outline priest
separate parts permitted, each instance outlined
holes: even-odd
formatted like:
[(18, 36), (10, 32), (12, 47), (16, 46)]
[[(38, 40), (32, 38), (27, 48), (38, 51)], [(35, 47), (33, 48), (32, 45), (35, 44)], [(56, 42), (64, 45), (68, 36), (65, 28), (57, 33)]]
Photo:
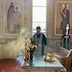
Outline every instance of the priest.
[(39, 47), (35, 49), (34, 55), (36, 56), (40, 56), (44, 54), (44, 49), (47, 44), (47, 41), (45, 36), (42, 32), (41, 34), (41, 27), (39, 26), (37, 26), (36, 29), (37, 32), (35, 33), (31, 39), (31, 43), (38, 46)]

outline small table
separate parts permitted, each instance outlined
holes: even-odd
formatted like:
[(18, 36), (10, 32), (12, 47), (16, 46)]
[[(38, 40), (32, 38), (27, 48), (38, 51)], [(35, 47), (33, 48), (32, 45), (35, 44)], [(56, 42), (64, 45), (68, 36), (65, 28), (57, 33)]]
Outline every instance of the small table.
[(35, 55), (33, 61), (30, 61), (30, 65), (28, 66), (24, 66), (23, 63), (24, 65), (24, 61), (22, 62), (21, 67), (24, 71), (25, 72), (66, 72), (66, 69), (57, 59), (53, 62), (45, 62), (43, 58), (43, 56), (38, 56), (36, 57)]

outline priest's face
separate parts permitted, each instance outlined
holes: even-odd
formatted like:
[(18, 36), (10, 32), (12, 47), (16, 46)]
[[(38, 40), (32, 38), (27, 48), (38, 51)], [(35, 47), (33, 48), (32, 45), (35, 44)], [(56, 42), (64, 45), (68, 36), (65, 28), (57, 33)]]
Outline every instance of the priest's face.
[(40, 33), (41, 31), (41, 29), (36, 29), (37, 33)]

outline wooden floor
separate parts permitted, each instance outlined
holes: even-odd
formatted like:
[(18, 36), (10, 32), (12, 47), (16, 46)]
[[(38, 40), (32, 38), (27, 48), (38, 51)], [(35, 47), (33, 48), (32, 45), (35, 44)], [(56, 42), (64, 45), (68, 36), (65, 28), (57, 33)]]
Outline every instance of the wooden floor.
[[(6, 59), (8, 60), (0, 60), (0, 72), (23, 72), (23, 71), (20, 67), (21, 63), (23, 59), (23, 57), (21, 55), (19, 58), (18, 56), (16, 60), (12, 59), (14, 60), (10, 59), (12, 60), (8, 59), (10, 60)], [(71, 70), (70, 72), (72, 72)]]

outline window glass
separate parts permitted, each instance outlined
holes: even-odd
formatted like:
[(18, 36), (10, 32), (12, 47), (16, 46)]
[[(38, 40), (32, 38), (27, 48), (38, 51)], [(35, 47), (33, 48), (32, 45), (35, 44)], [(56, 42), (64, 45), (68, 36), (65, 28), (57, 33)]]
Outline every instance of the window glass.
[(46, 6), (46, 0), (33, 0), (33, 6)]
[(46, 22), (46, 7), (33, 7), (33, 22)]
[(32, 5), (32, 34), (36, 33), (36, 27), (39, 26), (41, 27), (41, 32), (45, 34), (46, 36), (46, 0), (33, 0)]

